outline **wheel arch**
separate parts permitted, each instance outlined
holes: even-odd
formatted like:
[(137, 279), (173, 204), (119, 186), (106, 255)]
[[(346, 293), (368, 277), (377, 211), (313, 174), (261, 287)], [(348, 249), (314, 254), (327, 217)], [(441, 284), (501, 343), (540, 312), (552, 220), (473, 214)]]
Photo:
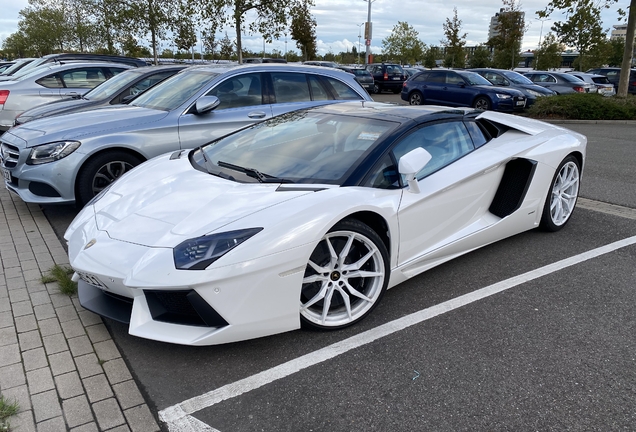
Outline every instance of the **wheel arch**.
[(361, 211), (348, 215), (345, 219), (355, 219), (365, 224), (375, 231), (382, 240), (390, 257), (392, 256), (391, 251), (391, 244), (389, 226), (385, 218), (377, 213), (370, 211)]
[(130, 148), (121, 146), (114, 146), (101, 149), (95, 152), (88, 157), (82, 164), (77, 171), (76, 176), (74, 182), (74, 193), (77, 201), (78, 193), (78, 180), (82, 171), (88, 163), (101, 155), (109, 152), (120, 151), (124, 152), (139, 159), (143, 162), (149, 159), (141, 153)]
[(491, 106), (491, 109), (494, 105), (493, 99), (487, 94), (481, 93), (474, 96), (471, 102), (471, 106), (474, 106), (476, 100), (480, 98), (485, 98), (490, 102)]

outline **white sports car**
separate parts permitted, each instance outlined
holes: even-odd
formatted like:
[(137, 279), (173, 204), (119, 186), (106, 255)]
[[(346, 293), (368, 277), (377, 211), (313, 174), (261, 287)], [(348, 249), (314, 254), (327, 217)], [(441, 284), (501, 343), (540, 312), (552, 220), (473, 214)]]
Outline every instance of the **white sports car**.
[(337, 329), (353, 324), (367, 316), (379, 303), (385, 290), (430, 268), (485, 245), (539, 226), (554, 232), (567, 224), (575, 207), (585, 155), (586, 138), (572, 131), (537, 121), (488, 111), (439, 107), (411, 107), (365, 102), (351, 102), (289, 113), (245, 128), (199, 148), (162, 155), (137, 167), (101, 193), (80, 212), (65, 234), (82, 306), (101, 315), (128, 323), (131, 335), (179, 344), (206, 345), (249, 339), (296, 329), (302, 325), (320, 329)]

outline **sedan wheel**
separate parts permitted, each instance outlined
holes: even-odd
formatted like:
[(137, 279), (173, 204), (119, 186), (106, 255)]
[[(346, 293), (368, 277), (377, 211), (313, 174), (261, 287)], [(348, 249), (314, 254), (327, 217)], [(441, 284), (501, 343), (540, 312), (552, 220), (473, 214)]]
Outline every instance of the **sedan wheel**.
[(374, 94), (380, 94), (382, 90), (380, 86), (378, 84), (374, 84), (373, 91)]
[(490, 110), (491, 108), (491, 104), (489, 99), (485, 97), (478, 97), (474, 102), (473, 107), (480, 110)]
[(301, 320), (304, 325), (317, 329), (329, 330), (342, 328), (353, 324), (368, 315), (379, 302), (388, 284), (388, 254), (384, 244), (377, 234), (370, 227), (356, 220), (344, 220), (335, 225), (320, 241), (311, 255), (305, 271), (301, 290), (300, 307)]
[(568, 222), (574, 210), (578, 196), (579, 188), (580, 168), (578, 160), (571, 155), (566, 157), (559, 167), (551, 184), (550, 192), (548, 194), (542, 216), (541, 227), (549, 231), (558, 231)]
[(82, 168), (78, 176), (77, 183), (76, 201), (81, 205), (85, 204), (96, 195), (113, 182), (136, 166), (142, 162), (138, 158), (128, 153), (119, 151), (113, 151), (100, 154), (86, 163)]
[(422, 95), (418, 92), (416, 91), (411, 94), (409, 98), (409, 104), (412, 105), (421, 105), (423, 104)]

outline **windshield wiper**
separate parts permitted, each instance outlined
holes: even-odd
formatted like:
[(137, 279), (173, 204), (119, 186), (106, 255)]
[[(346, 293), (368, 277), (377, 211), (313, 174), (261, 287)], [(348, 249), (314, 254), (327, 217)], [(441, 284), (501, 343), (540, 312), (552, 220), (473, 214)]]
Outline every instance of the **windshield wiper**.
[(242, 167), (237, 165), (222, 161), (217, 161), (217, 166), (227, 168), (244, 173), (248, 176), (257, 179), (261, 183), (293, 183), (293, 181), (287, 179), (279, 178), (263, 173), (253, 168)]

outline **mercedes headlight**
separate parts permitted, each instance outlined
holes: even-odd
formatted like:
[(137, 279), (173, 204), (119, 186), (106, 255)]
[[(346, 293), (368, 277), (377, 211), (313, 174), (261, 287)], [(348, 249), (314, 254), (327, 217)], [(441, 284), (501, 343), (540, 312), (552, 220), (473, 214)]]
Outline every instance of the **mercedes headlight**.
[(502, 99), (511, 99), (512, 97), (511, 95), (503, 94), (496, 94), (497, 98)]
[(75, 141), (61, 141), (34, 147), (31, 152), (26, 162), (29, 165), (35, 165), (48, 163), (59, 160), (69, 155), (77, 149), (82, 143)]
[(262, 230), (264, 228), (251, 228), (209, 235), (187, 240), (176, 246), (173, 250), (175, 265), (177, 269), (198, 270), (203, 270), (234, 248), (250, 238)]

